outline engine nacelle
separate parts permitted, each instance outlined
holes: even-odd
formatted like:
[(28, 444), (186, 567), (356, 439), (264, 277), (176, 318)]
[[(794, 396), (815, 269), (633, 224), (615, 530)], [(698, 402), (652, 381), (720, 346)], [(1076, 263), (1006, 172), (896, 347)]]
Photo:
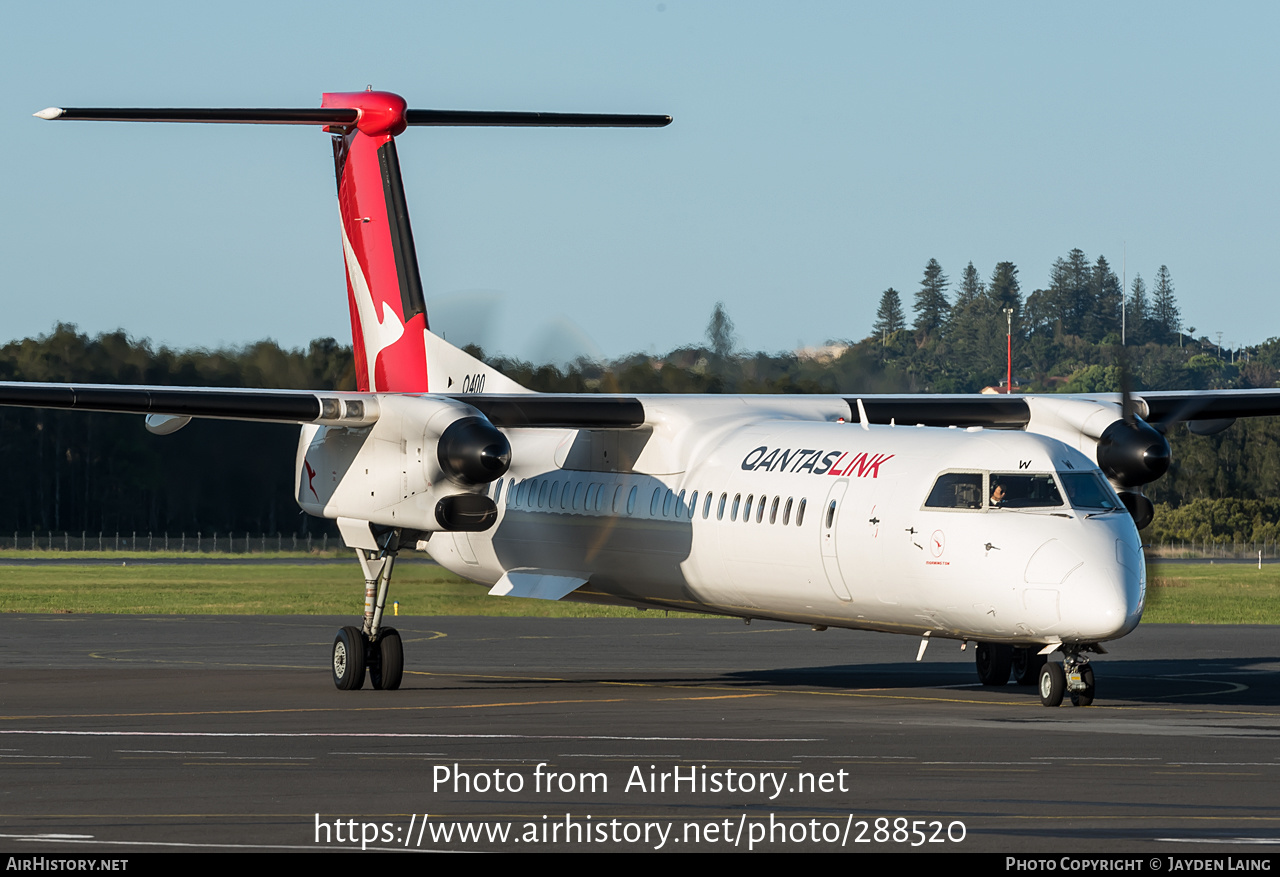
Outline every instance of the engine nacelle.
[(507, 437), (473, 407), (444, 397), (379, 395), (379, 419), (370, 426), (354, 427), (306, 425), (302, 428), (297, 457), (295, 496), (303, 510), (318, 517), (363, 520), (377, 525), (423, 531), (472, 531), (488, 529), (497, 520), (497, 506), (484, 494), (487, 485), (507, 472), (512, 454)]
[(1171, 449), (1167, 439), (1154, 428), (1140, 418), (1134, 417), (1132, 424), (1122, 419), (1112, 422), (1097, 440), (1096, 458), (1100, 468), (1112, 482), (1123, 487), (1136, 487), (1152, 482), (1167, 472), (1171, 461)]
[(1138, 416), (1129, 424), (1124, 419), (1119, 395), (1112, 402), (1068, 396), (1060, 397), (1031, 396), (1026, 398), (1031, 414), (1027, 431), (1050, 436), (1076, 448), (1097, 461), (1101, 469), (1118, 488), (1132, 488), (1154, 481), (1166, 472), (1170, 465), (1171, 452), (1166, 438)]

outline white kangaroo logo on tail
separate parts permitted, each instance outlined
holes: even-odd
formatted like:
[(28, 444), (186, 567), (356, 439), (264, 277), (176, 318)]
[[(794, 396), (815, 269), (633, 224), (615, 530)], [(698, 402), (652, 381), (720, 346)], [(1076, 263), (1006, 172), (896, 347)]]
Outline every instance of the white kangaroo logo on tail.
[(364, 346), (369, 388), (372, 392), (381, 389), (376, 385), (375, 370), (377, 358), (382, 350), (394, 344), (404, 333), (403, 323), (387, 302), (382, 302), (382, 320), (377, 319), (377, 311), (366, 278), (343, 226), (342, 234), (345, 262), (358, 313)]

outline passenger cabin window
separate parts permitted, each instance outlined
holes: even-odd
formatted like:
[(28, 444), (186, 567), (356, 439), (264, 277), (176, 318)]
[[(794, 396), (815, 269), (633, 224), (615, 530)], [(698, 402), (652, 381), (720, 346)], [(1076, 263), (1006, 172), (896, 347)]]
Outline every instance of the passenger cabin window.
[(626, 506), (626, 512), (629, 516), (633, 514), (636, 502), (638, 491), (638, 486), (633, 486), (628, 495)]
[(979, 473), (944, 473), (938, 477), (925, 503), (925, 507), (931, 508), (979, 510), (983, 507), (983, 475)]
[(793, 499), (789, 497), (784, 507), (783, 514), (783, 520), (782, 522), (784, 526), (789, 524)]
[(802, 498), (798, 506), (796, 518), (796, 526), (802, 526), (807, 502), (807, 499)]

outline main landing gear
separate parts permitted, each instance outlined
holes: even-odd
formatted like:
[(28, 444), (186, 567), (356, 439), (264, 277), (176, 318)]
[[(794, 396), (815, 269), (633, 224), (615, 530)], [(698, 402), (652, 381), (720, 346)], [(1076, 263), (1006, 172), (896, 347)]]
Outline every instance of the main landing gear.
[(333, 643), (332, 656), (332, 669), (335, 686), (341, 690), (357, 690), (363, 688), (366, 672), (374, 689), (398, 690), (402, 680), (404, 661), (401, 637), (395, 629), (381, 626), (392, 571), (399, 546), (400, 530), (390, 530), (379, 539), (380, 550), (355, 549), (365, 575), (365, 611), (363, 627), (346, 626), (339, 631)]
[(1015, 682), (1020, 685), (1032, 685), (1036, 683), (1040, 669), (1045, 663), (1046, 657), (1039, 654), (1036, 648), (987, 643), (978, 643), (975, 656), (978, 676), (984, 686), (1001, 686), (1006, 684), (1012, 675)]
[(978, 676), (984, 686), (1003, 686), (1010, 680), (1010, 675), (1018, 685), (1036, 685), (1043, 705), (1049, 707), (1059, 706), (1067, 695), (1075, 706), (1088, 706), (1093, 703), (1095, 692), (1095, 677), (1086, 652), (1091, 651), (1102, 653), (1102, 648), (1095, 644), (1075, 644), (1063, 646), (1064, 660), (1061, 664), (1047, 661), (1047, 655), (1040, 654), (1037, 647), (1020, 647), (989, 643), (978, 643), (975, 658)]

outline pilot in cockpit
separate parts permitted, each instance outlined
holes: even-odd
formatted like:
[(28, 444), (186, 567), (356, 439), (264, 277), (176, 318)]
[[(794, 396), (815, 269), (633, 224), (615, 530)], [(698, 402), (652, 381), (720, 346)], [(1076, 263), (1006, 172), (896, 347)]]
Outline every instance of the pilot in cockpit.
[(990, 507), (997, 508), (1003, 506), (1006, 498), (1006, 492), (1004, 486), (999, 483), (995, 483), (990, 498)]

